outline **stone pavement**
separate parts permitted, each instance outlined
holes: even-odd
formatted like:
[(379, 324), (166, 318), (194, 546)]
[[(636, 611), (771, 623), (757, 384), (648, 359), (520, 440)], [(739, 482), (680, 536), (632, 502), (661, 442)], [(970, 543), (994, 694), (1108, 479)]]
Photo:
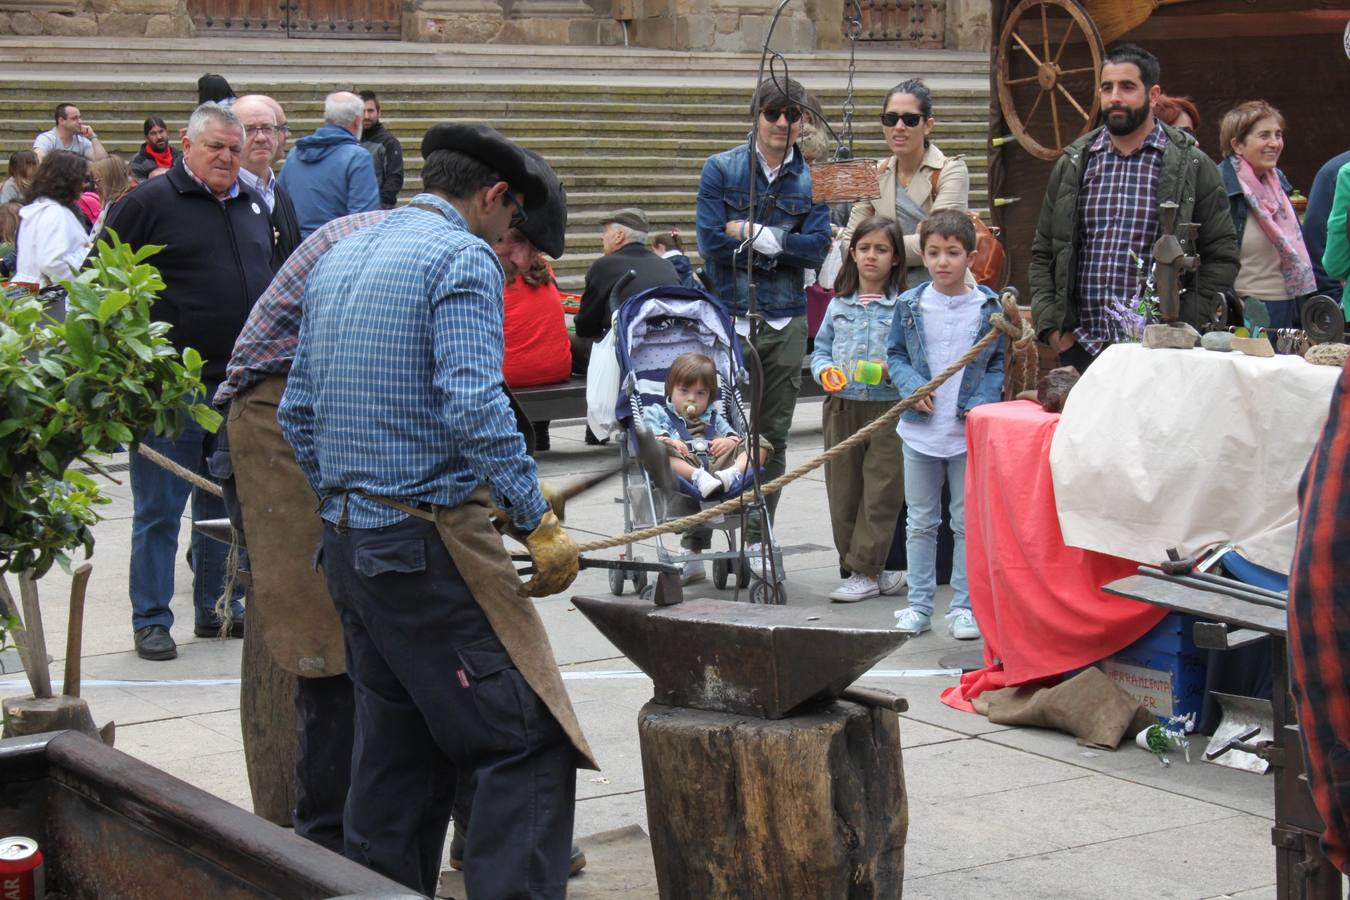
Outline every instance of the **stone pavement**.
[[(960, 646), (943, 632), (918, 636), (879, 664), (863, 683), (900, 692), (911, 704), (900, 724), (910, 808), (905, 894), (909, 898), (1275, 898), (1272, 779), (1179, 758), (1167, 769), (1129, 743), (1116, 753), (1082, 749), (1067, 735), (1034, 729), (1000, 727), (941, 705), (937, 696), (955, 677), (937, 673), (940, 658)], [(133, 654), (126, 589), (130, 528), (129, 489), (124, 485), (107, 489), (114, 501), (100, 526), (85, 621), (84, 691), (98, 723), (117, 721), (117, 748), (244, 808), (250, 808), (238, 719), (240, 642), (196, 639), (191, 632), (189, 571), (181, 564), (176, 595), (178, 660), (145, 662)], [(635, 718), (651, 686), (572, 606), (566, 596), (538, 602), (573, 702), (604, 771), (578, 773), (576, 835), (581, 836), (632, 826), (647, 828)], [(787, 550), (788, 602), (843, 622), (888, 628), (898, 597), (840, 606), (823, 599), (838, 581), (821, 472), (789, 486), (778, 512), (778, 538)], [(581, 426), (557, 424), (541, 464), (542, 476), (564, 481), (609, 465), (618, 451), (584, 446)], [(568, 525), (580, 535), (617, 533), (623, 529), (616, 488), (596, 490), (569, 506)], [(66, 576), (57, 569), (42, 582), (49, 649), (58, 660), (64, 656)], [(821, 448), (819, 403), (799, 404), (789, 453), (794, 464)], [(605, 852), (596, 852), (590, 869), (571, 883), (573, 897), (598, 896)], [(607, 592), (604, 570), (582, 571), (572, 593)], [(0, 675), (0, 696), (28, 693), (22, 675)], [(604, 896), (655, 897), (654, 889), (633, 887)], [(708, 582), (688, 589), (694, 595), (725, 596)]]

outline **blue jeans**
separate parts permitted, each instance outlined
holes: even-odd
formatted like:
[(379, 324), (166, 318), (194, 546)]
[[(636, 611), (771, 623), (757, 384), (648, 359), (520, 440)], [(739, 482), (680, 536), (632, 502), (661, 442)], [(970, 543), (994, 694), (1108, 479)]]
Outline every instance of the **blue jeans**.
[[(174, 593), (174, 575), (182, 517), (190, 494), (192, 498), (193, 521), (225, 518), (226, 512), (222, 500), (198, 489), (134, 451), (129, 462), (133, 503), (133, 526), (129, 586), (135, 631), (151, 625), (173, 626), (174, 617), (169, 607)], [(228, 547), (194, 532), (190, 540), (193, 568), (194, 625), (214, 626), (219, 622), (215, 613), (216, 601), (224, 585)], [(181, 465), (198, 473), (206, 473), (206, 460), (214, 448), (216, 438), (191, 421), (177, 439), (148, 435), (141, 442)], [(241, 585), (232, 599), (233, 616), (243, 616)]]
[(964, 484), (967, 458), (965, 454), (947, 459), (932, 457), (918, 452), (905, 445), (903, 451), (905, 500), (908, 508), (906, 551), (908, 558), (908, 605), (929, 615), (933, 613), (936, 577), (937, 536), (942, 516), (941, 494), (944, 481), (950, 485), (950, 524), (954, 537), (951, 583), (953, 594), (950, 611), (970, 608), (966, 569), (964, 515)]

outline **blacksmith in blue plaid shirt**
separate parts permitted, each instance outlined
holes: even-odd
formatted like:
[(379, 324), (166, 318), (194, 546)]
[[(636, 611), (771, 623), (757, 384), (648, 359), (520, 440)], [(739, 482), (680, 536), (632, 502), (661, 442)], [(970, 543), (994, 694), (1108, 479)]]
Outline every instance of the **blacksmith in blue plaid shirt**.
[(277, 417), (307, 479), (322, 499), (322, 564), (340, 619), (356, 703), (353, 773), (343, 821), (345, 855), (427, 895), (435, 893), (457, 777), (477, 785), (465, 856), (467, 890), (474, 896), (564, 897), (570, 859), (576, 766), (593, 762), (561, 682), (546, 635), (476, 492), (483, 484), (530, 551), (540, 593), (562, 591), (576, 574), (576, 550), (544, 498), (502, 386), (503, 271), (489, 243), (546, 199), (546, 179), (520, 149), (486, 126), (434, 126), (423, 140), (425, 194), (339, 242), (319, 260), (307, 282), (297, 351)]
[[(1160, 94), (1158, 61), (1145, 50), (1126, 44), (1111, 48), (1102, 67), (1099, 91), (1106, 124), (1066, 146), (1051, 172), (1033, 245), (1029, 274), (1033, 316), (1039, 337), (1059, 353), (1061, 364), (1085, 369), (1104, 348), (1126, 336), (1120, 313), (1135, 308), (1134, 298), (1142, 286), (1131, 252), (1148, 266), (1152, 261), (1152, 246), (1161, 235), (1159, 205), (1170, 201), (1179, 204), (1174, 233), (1201, 258), (1198, 272), (1184, 280), (1180, 318), (1199, 329), (1210, 321), (1221, 291), (1230, 289), (1237, 272), (1238, 248), (1227, 199), (1217, 167), (1186, 133), (1164, 125), (1153, 116), (1151, 103)], [(1191, 222), (1199, 223), (1199, 236), (1192, 246), (1184, 226)]]

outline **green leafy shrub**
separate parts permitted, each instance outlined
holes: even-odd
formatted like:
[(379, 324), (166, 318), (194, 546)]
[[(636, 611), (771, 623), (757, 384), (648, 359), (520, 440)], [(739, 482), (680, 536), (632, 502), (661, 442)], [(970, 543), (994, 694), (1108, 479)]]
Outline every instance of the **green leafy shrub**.
[(0, 468), (0, 573), (26, 571), (39, 578), (55, 563), (69, 569), (69, 553), (82, 546), (88, 556), (94, 543), (91, 527), (100, 519), (95, 507), (109, 502), (92, 478), (71, 466), (91, 454), (109, 453), (147, 433), (177, 435), (190, 418), (211, 432), (217, 429), (221, 417), (202, 401), (201, 356), (190, 347), (180, 355), (167, 338), (169, 324), (151, 320), (151, 308), (164, 285), (157, 270), (144, 261), (162, 248), (151, 244), (134, 250), (110, 233), (112, 244), (100, 240), (97, 253), (76, 279), (63, 283), (68, 290), (68, 310), (63, 324), (46, 313), (41, 301), (29, 295), (6, 295), (0, 303)]

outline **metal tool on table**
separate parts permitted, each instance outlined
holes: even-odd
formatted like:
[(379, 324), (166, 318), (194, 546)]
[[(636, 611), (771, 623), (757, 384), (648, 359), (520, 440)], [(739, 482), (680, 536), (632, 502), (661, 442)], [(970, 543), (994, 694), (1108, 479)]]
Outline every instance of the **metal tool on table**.
[[(1289, 693), (1287, 662), (1287, 610), (1284, 596), (1196, 570), (1176, 575), (1151, 567), (1141, 567), (1140, 573), (1113, 582), (1102, 588), (1109, 593), (1198, 617), (1194, 630), (1195, 644), (1202, 649), (1225, 650), (1268, 636), (1272, 643), (1272, 693), (1269, 730), (1265, 725), (1265, 714), (1259, 705), (1248, 705), (1249, 698), (1219, 698), (1227, 714), (1205, 756), (1214, 760), (1245, 752), (1265, 762), (1274, 770), (1275, 812), (1272, 841), (1276, 848), (1278, 900), (1332, 900), (1341, 898), (1341, 875), (1323, 854), (1318, 843), (1324, 827), (1304, 778), (1302, 744), (1295, 708)], [(1173, 571), (1186, 571), (1181, 559), (1168, 560)]]

